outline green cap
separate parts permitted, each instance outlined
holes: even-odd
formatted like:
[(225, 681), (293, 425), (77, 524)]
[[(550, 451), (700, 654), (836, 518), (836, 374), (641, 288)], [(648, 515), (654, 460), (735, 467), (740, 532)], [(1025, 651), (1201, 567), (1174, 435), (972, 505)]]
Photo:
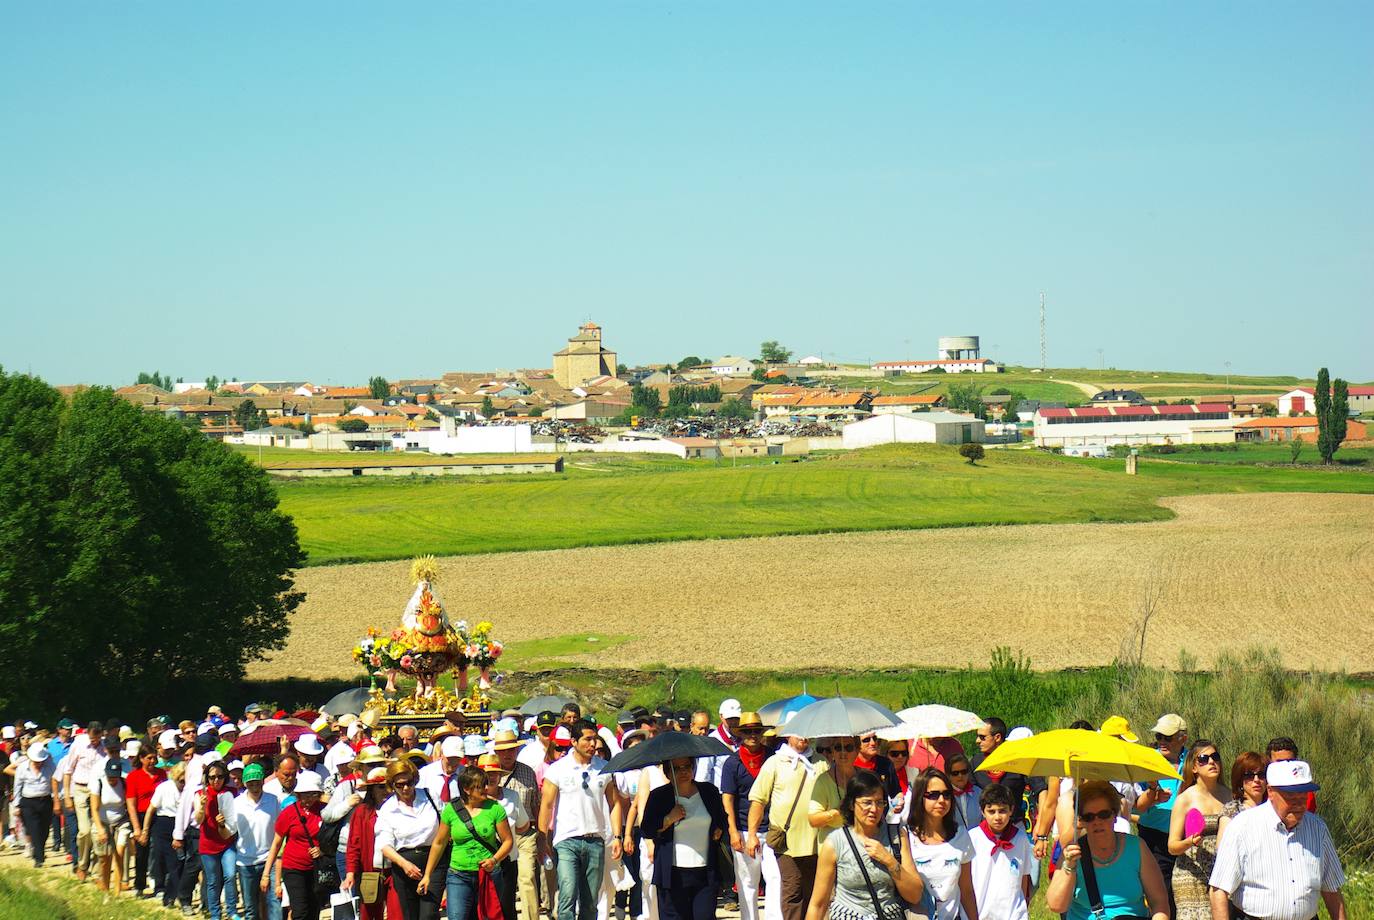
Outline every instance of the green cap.
[(264, 780), (265, 776), (265, 771), (262, 765), (257, 763), (253, 763), (244, 768), (242, 778), (245, 783)]

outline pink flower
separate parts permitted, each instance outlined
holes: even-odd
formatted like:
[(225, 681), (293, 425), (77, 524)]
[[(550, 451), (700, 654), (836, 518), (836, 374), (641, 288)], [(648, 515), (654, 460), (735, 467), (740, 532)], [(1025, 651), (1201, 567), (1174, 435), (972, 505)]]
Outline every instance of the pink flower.
[(413, 663), (413, 657), (407, 654), (402, 656), (400, 660), (400, 666), (403, 668), (410, 668)]
[(381, 663), (380, 656), (374, 654), (369, 658), (370, 664), (374, 667), (380, 667)]

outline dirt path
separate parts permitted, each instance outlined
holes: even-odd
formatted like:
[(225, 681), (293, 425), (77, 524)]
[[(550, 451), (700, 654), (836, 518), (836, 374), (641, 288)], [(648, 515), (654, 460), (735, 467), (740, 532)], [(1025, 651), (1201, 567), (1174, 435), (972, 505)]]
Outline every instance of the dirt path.
[[(1179, 516), (1164, 523), (1018, 526), (768, 538), (486, 555), (442, 560), (440, 591), (454, 617), (491, 618), (506, 641), (589, 632), (620, 632), (637, 638), (597, 656), (595, 663), (614, 667), (688, 666), (784, 668), (814, 666), (983, 665), (998, 644), (1021, 649), (1041, 668), (1105, 664), (1115, 656), (1148, 586), (1167, 580), (1167, 597), (1150, 633), (1150, 658), (1171, 665), (1183, 649), (1207, 662), (1219, 649), (1266, 640), (1289, 649), (1289, 666), (1374, 671), (1374, 621), (1367, 616), (1374, 577), (1374, 496), (1319, 494), (1185, 496), (1165, 501)], [(249, 669), (251, 677), (351, 677), (355, 672), (348, 651), (367, 626), (393, 627), (409, 594), (406, 561), (305, 569), (297, 582), (309, 595), (296, 616), (288, 650)]]
[(1082, 382), (1067, 380), (1061, 378), (1049, 377), (1048, 379), (1052, 381), (1076, 387), (1090, 397), (1101, 391), (1101, 388)]

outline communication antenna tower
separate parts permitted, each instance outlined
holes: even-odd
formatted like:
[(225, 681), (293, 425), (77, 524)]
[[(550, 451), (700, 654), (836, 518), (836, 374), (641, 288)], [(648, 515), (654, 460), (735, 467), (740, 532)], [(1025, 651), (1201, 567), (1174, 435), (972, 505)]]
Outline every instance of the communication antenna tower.
[(1045, 318), (1045, 294), (1042, 290), (1040, 293), (1040, 311), (1039, 315), (1040, 329), (1040, 366), (1042, 373), (1046, 368), (1046, 360), (1047, 352)]

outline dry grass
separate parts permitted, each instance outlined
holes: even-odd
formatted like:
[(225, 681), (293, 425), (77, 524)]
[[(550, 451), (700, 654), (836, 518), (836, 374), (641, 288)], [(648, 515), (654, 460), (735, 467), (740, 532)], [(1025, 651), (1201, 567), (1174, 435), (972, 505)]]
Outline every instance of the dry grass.
[[(1103, 664), (1115, 657), (1145, 594), (1164, 594), (1150, 629), (1148, 661), (1173, 664), (1182, 650), (1206, 661), (1223, 648), (1268, 642), (1284, 648), (1287, 665), (1374, 671), (1374, 622), (1367, 616), (1374, 569), (1374, 496), (1323, 494), (1255, 494), (1165, 498), (1178, 517), (1163, 523), (1014, 526), (807, 536), (594, 548), (452, 558), (441, 566), (441, 590), (452, 615), (492, 618), (507, 641), (598, 631), (628, 634), (636, 638), (596, 657), (597, 664), (619, 666), (787, 667), (985, 664), (995, 645), (1024, 649), (1039, 669)], [(408, 597), (407, 562), (307, 568), (297, 578), (309, 597), (296, 616), (290, 647), (275, 659), (250, 668), (251, 677), (345, 677), (355, 673), (347, 652), (366, 625), (392, 626)]]

